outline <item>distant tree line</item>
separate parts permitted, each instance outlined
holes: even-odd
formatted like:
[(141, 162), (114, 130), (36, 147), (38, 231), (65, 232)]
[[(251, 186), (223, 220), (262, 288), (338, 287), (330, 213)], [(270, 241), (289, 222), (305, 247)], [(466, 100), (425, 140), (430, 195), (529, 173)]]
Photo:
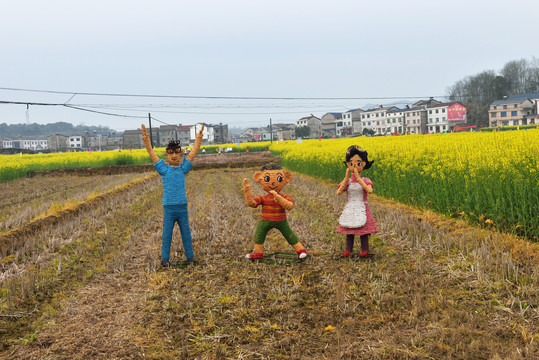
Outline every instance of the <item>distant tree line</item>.
[(487, 70), (475, 75), (468, 76), (458, 81), (448, 89), (449, 97), (451, 101), (457, 101), (465, 105), (467, 110), (468, 125), (476, 125), (480, 127), (488, 126), (488, 116), (489, 104), (496, 100), (500, 100), (505, 97), (517, 94), (539, 92), (539, 58), (532, 57), (532, 60), (521, 59), (507, 62), (499, 72), (491, 70)]
[(55, 134), (72, 135), (84, 133), (86, 131), (90, 133), (97, 132), (115, 132), (108, 127), (96, 126), (87, 126), (83, 124), (75, 126), (73, 124), (65, 122), (55, 122), (57, 123), (46, 124), (44, 125), (35, 123), (31, 124), (12, 124), (0, 123), (0, 138), (7, 137), (14, 138), (20, 136), (26, 137), (29, 136), (47, 136)]

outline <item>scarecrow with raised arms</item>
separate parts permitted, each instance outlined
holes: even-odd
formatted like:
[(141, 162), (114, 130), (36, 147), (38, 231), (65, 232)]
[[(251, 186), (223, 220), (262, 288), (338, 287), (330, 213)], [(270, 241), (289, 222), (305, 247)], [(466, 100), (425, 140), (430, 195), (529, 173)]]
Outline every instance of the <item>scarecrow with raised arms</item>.
[(183, 246), (188, 264), (196, 263), (193, 250), (191, 234), (190, 230), (185, 185), (185, 176), (192, 168), (192, 162), (200, 147), (203, 135), (204, 123), (196, 136), (194, 146), (187, 156), (186, 155), (181, 163), (183, 153), (179, 140), (171, 140), (166, 148), (165, 153), (168, 165), (161, 159), (157, 155), (152, 147), (149, 136), (143, 123), (142, 127), (143, 139), (146, 149), (154, 163), (154, 167), (161, 176), (163, 185), (163, 193), (162, 202), (164, 210), (162, 238), (162, 246), (161, 265), (165, 267), (170, 267), (170, 252), (173, 230), (176, 222), (178, 223), (181, 234)]

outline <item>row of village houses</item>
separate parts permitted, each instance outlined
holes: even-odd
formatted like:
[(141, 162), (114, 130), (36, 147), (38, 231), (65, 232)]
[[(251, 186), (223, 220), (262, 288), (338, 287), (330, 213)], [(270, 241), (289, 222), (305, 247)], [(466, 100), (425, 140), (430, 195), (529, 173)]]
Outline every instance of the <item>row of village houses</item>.
[[(466, 108), (463, 104), (456, 102), (441, 102), (431, 98), (427, 100), (422, 100), (404, 108), (380, 106), (369, 110), (355, 109), (343, 113), (329, 112), (319, 118), (313, 115), (300, 118), (295, 124), (273, 124), (267, 127), (246, 129), (239, 137), (229, 138), (228, 125), (206, 125), (203, 134), (203, 145), (256, 141), (285, 140), (296, 140), (296, 129), (309, 127), (308, 138), (326, 138), (365, 135), (420, 134), (427, 134), (453, 131), (456, 126), (464, 125), (467, 119)], [(144, 148), (141, 129), (127, 130), (122, 133), (104, 133), (84, 134), (68, 136), (56, 134), (43, 138), (0, 139), (0, 148), (61, 151), (83, 149), (106, 150)], [(489, 113), (489, 127), (535, 124), (539, 123), (538, 107), (539, 93), (529, 93), (515, 95), (491, 103)], [(193, 144), (197, 130), (201, 127), (201, 123), (193, 125), (165, 125), (152, 129), (152, 139), (155, 146), (162, 147), (167, 145), (170, 140), (180, 140), (184, 146)]]
[[(466, 107), (462, 104), (457, 102), (442, 102), (432, 99), (422, 100), (404, 108), (382, 106), (367, 110), (355, 109), (342, 113), (327, 113), (321, 119), (312, 115), (304, 117), (297, 121), (297, 126), (306, 126), (310, 128), (311, 138), (338, 136), (353, 136), (369, 134), (376, 135), (407, 134), (428, 134), (453, 131), (457, 126), (462, 127), (467, 121)], [(489, 127), (539, 124), (539, 93), (527, 93), (514, 95), (491, 103), (489, 107)]]
[[(122, 133), (104, 132), (106, 133), (87, 133), (68, 135), (56, 134), (45, 137), (19, 137), (15, 139), (0, 139), (0, 149), (22, 149), (40, 151), (40, 150), (61, 151), (86, 150), (91, 149), (97, 151), (103, 150), (132, 149), (144, 148), (141, 129), (135, 130), (126, 130)], [(200, 123), (195, 125), (165, 125), (151, 129), (151, 136), (154, 147), (163, 147), (167, 145), (170, 140), (180, 140), (183, 147), (194, 143), (195, 135), (202, 125)], [(204, 131), (203, 145), (226, 143), (229, 141), (228, 134), (228, 125), (218, 124), (220, 125), (206, 125)]]
[(326, 113), (321, 119), (311, 115), (297, 121), (297, 126), (309, 126), (311, 138), (320, 138), (365, 135), (419, 134), (447, 132), (452, 130), (457, 125), (463, 125), (466, 121), (466, 106), (456, 102), (443, 103), (431, 98), (431, 99), (418, 101), (411, 106), (406, 105), (404, 109), (393, 106), (388, 107), (380, 106), (369, 110), (353, 109), (343, 113)]

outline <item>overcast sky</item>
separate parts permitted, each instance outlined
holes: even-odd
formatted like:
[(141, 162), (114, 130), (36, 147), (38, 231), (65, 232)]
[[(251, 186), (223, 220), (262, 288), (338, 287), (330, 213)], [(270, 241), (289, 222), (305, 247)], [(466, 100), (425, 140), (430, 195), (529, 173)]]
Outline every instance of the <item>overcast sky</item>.
[[(447, 95), (447, 88), (462, 78), (487, 70), (499, 71), (507, 61), (538, 57), (537, 22), (539, 18), (539, 0), (492, 1), (474, 0), (433, 1), (429, 0), (391, 1), (245, 0), (150, 1), (128, 0), (0, 0), (0, 101), (31, 102), (72, 105), (90, 110), (123, 115), (111, 116), (57, 106), (24, 105), (0, 104), (0, 123), (33, 123), (42, 124), (59, 121), (90, 125), (105, 125), (117, 130), (134, 129), (147, 120), (149, 111), (156, 120), (169, 124), (224, 123), (238, 127), (258, 126), (282, 122), (291, 123), (304, 116), (312, 114), (320, 117), (327, 112), (341, 112), (374, 104), (390, 105), (399, 102), (398, 98), (413, 101), (423, 97)], [(77, 93), (140, 95), (158, 95), (163, 97), (74, 95)], [(50, 91), (61, 93), (8, 90), (4, 88)]]

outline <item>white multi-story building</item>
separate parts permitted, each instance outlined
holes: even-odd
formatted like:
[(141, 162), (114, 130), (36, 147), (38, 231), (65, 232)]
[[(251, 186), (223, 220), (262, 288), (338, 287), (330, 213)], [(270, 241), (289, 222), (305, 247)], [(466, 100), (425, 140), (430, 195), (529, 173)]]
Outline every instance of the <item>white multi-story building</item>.
[(451, 132), (455, 125), (460, 125), (466, 123), (466, 107), (460, 103), (454, 102), (450, 102), (448, 103), (441, 103), (427, 108), (427, 133)]
[(340, 118), (335, 120), (335, 127), (336, 135), (337, 137), (348, 136), (352, 135), (352, 114), (348, 112), (344, 112), (346, 113), (342, 113)]
[(2, 148), (13, 148), (13, 140), (11, 139), (3, 139), (2, 142)]
[(24, 145), (26, 146), (24, 147), (28, 146), (28, 149), (35, 150), (44, 150), (48, 149), (48, 141), (45, 139), (33, 139), (28, 141), (28, 145)]
[(84, 146), (84, 137), (81, 135), (72, 135), (67, 138), (68, 143), (68, 148), (75, 149), (82, 149)]
[(364, 130), (368, 130), (375, 131), (374, 128), (374, 122), (371, 118), (370, 114), (363, 113), (361, 116), (361, 120), (362, 134)]
[(374, 131), (376, 135), (389, 135), (390, 131), (388, 130), (387, 121), (387, 111), (397, 108), (393, 106), (391, 107), (383, 107), (381, 104), (380, 107), (368, 110), (361, 114), (361, 120), (363, 127)]
[[(202, 144), (206, 145), (214, 142), (214, 130), (212, 125), (210, 124), (205, 124), (204, 127), (203, 133)], [(190, 129), (190, 143), (191, 147), (193, 145), (196, 138), (196, 136), (200, 130), (202, 126), (202, 123), (198, 123), (196, 124), (191, 126)]]
[(0, 148), (4, 148), (8, 149), (9, 148), (31, 150), (37, 151), (42, 150), (46, 150), (49, 148), (47, 139), (36, 137), (19, 137), (15, 139), (11, 139), (7, 138), (0, 140)]
[(404, 114), (406, 109), (393, 108), (387, 111), (386, 116), (386, 133), (393, 134), (395, 133), (402, 134), (404, 133)]

